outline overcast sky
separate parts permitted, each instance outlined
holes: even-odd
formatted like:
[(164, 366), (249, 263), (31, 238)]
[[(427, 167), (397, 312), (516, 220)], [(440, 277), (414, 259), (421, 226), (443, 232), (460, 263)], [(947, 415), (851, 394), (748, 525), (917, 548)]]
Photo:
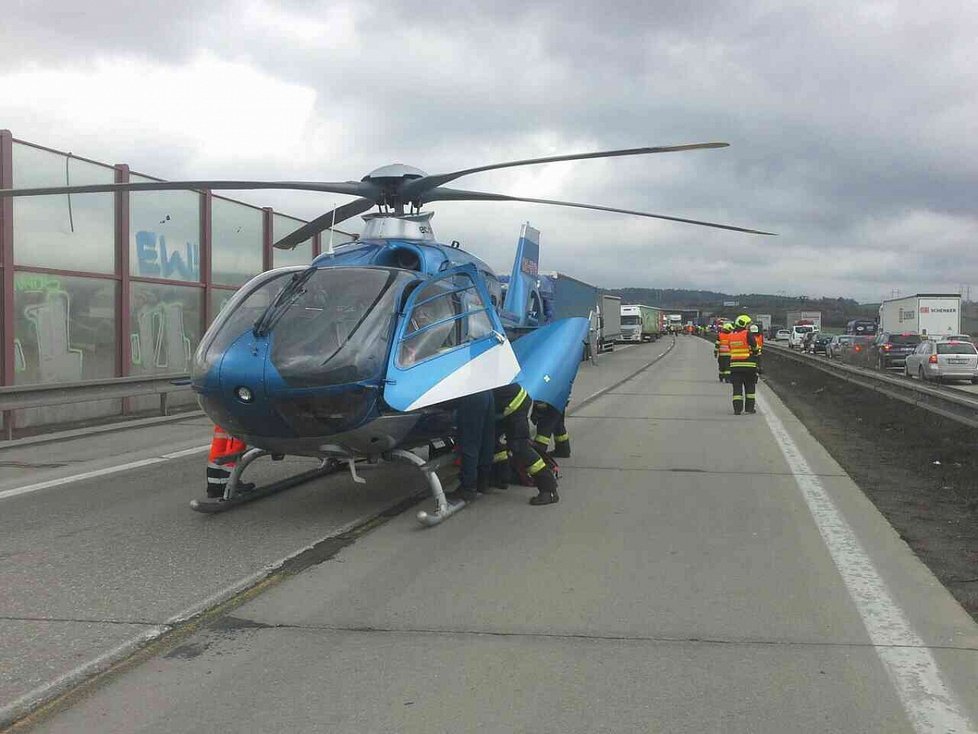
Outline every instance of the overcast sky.
[[(519, 158), (642, 146), (725, 140), (729, 149), (549, 165), (477, 175), (451, 185), (478, 190), (609, 205), (777, 231), (778, 238), (761, 237), (612, 214), (504, 203), (443, 203), (435, 206), (435, 231), (444, 242), (455, 239), (499, 269), (508, 270), (520, 224), (526, 220), (542, 231), (542, 266), (610, 287), (692, 287), (724, 291), (844, 296), (870, 301), (891, 293), (978, 287), (978, 135), (978, 2), (735, 2), (551, 0), (437, 3), (258, 0), (141, 2), (130, 0), (6, 0), (0, 30), (0, 125), (23, 139), (168, 178), (358, 179), (379, 165), (398, 161), (436, 172)], [(308, 219), (347, 199), (329, 195), (252, 192), (236, 197)]]

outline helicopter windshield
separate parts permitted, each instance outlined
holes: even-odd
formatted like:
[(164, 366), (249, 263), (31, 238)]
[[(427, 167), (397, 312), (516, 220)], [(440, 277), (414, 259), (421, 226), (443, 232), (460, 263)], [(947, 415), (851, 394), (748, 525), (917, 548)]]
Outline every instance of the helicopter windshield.
[[(370, 267), (321, 268), (310, 275), (270, 331), (272, 364), (290, 386), (301, 387), (339, 384), (375, 378), (384, 366), (397, 299), (403, 285), (416, 279), (411, 274), (393, 269)], [(293, 274), (303, 272), (302, 267), (264, 273), (245, 286), (229, 301), (203, 339), (194, 360), (194, 376), (201, 376), (213, 367), (231, 344), (243, 334), (250, 331)]]
[(412, 275), (398, 270), (372, 267), (358, 268), (320, 268), (303, 285), (303, 290), (272, 330), (271, 361), (286, 383), (296, 387), (304, 387), (340, 384), (372, 379), (380, 375), (384, 368), (398, 297), (404, 284), (415, 279)]
[(286, 269), (272, 271), (260, 274), (240, 289), (224, 306), (202, 339), (193, 362), (193, 373), (194, 379), (201, 377), (214, 366), (226, 349), (245, 332), (252, 329), (256, 320), (263, 314), (286, 283), (293, 274), (302, 272), (303, 268), (294, 267)]

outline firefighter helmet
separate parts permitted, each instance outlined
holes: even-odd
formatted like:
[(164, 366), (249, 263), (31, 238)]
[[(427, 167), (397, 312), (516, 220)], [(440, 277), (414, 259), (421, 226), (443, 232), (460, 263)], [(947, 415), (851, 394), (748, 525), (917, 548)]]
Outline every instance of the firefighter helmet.
[(737, 327), (743, 328), (747, 326), (751, 323), (751, 319), (748, 315), (744, 314), (737, 317), (736, 322)]
[(722, 327), (723, 330), (728, 332), (733, 330), (733, 323), (728, 321), (723, 324)]

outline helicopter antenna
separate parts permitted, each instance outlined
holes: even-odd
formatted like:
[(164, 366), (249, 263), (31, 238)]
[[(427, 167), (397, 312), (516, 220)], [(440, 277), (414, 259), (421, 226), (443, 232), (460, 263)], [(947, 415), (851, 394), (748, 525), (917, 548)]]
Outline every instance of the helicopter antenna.
[(336, 210), (335, 207), (332, 211), (332, 222), (330, 228), (330, 233), (328, 247), (328, 253), (331, 257), (334, 253), (333, 244), (333, 239), (336, 216)]

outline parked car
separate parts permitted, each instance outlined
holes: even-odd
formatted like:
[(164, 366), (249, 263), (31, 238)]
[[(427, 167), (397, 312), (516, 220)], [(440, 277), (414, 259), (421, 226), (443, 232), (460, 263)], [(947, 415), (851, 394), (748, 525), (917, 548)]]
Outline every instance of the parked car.
[(837, 359), (842, 357), (845, 350), (851, 348), (855, 337), (847, 334), (845, 335), (837, 335), (832, 337), (827, 346), (827, 356), (831, 358)]
[(921, 342), (922, 338), (919, 334), (906, 332), (900, 333), (880, 332), (875, 338), (866, 353), (866, 363), (879, 369), (884, 370), (896, 367), (904, 367), (908, 355), (912, 353)]
[(866, 363), (866, 356), (875, 338), (871, 336), (852, 336), (852, 341), (848, 346), (843, 349), (842, 356), (843, 361), (853, 364), (858, 365)]
[(969, 380), (974, 384), (978, 384), (978, 350), (973, 343), (966, 341), (954, 341), (942, 339), (937, 341), (923, 340), (906, 359), (904, 373), (907, 377), (918, 376), (922, 381), (933, 380), (939, 382), (956, 379)]
[(776, 341), (788, 341), (792, 333), (786, 329), (781, 329), (776, 332), (775, 337), (774, 337)]
[(831, 335), (818, 332), (816, 332), (810, 341), (808, 346), (808, 350), (812, 355), (821, 354), (828, 355), (827, 347), (833, 337)]

